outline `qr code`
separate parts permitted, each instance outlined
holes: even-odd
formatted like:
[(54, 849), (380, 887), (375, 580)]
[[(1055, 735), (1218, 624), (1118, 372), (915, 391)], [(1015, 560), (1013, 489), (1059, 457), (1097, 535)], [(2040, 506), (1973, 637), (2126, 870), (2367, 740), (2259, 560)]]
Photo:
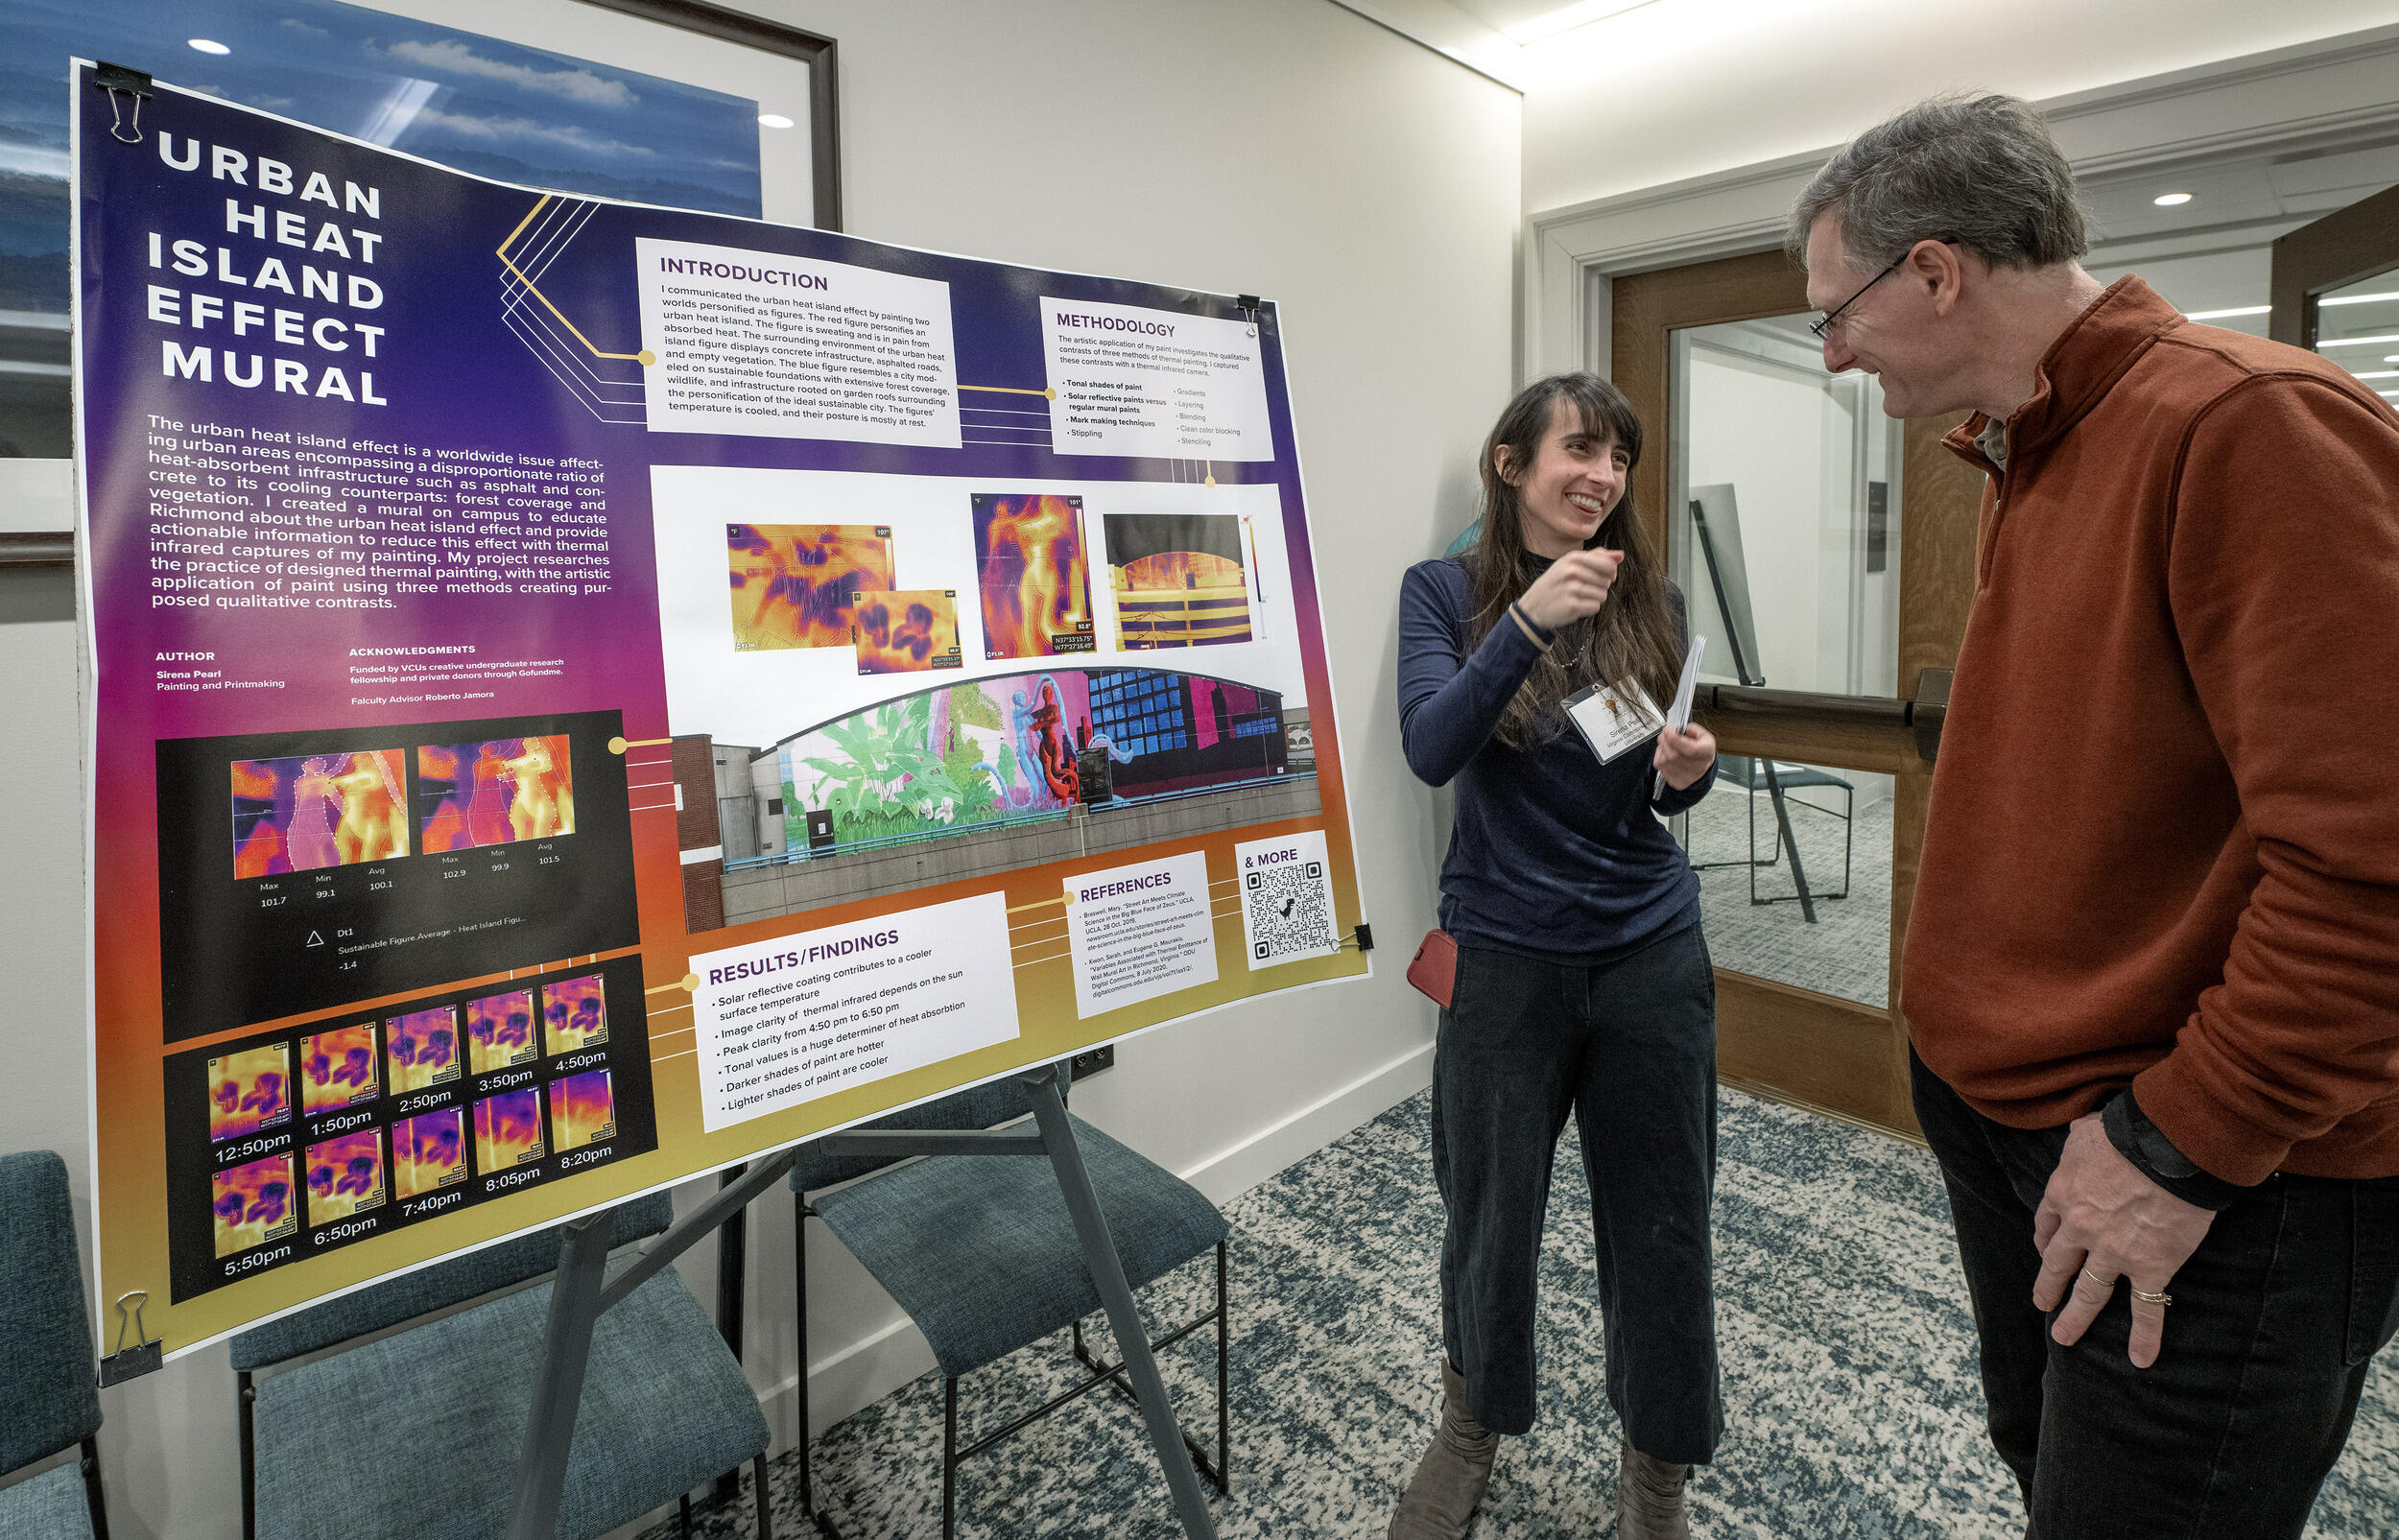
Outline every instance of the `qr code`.
[(1245, 936), (1251, 969), (1337, 953), (1340, 947), (1322, 831), (1238, 846)]

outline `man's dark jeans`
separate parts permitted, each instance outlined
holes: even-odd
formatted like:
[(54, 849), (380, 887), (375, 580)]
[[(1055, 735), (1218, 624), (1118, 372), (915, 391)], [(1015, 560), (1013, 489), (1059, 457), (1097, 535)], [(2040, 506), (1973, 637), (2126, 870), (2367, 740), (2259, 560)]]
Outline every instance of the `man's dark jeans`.
[(1432, 1139), (1436, 1177), (1448, 1213), (1441, 1269), (1443, 1332), (1450, 1358), (1464, 1372), (1471, 1413), (1493, 1432), (1523, 1433), (1534, 1417), (1534, 1287), (1556, 1144), (1570, 1111), (1577, 1117), (1593, 1199), (1608, 1395), (1635, 1449), (1660, 1459), (1689, 1464), (1710, 1460), (1722, 1431), (1712, 1296), (1710, 1224), (1715, 1132), (1714, 982), (1701, 930), (1696, 924), (1603, 967), (1561, 967), (1504, 953), (1461, 948), (1451, 1008), (1441, 1014), (1434, 1074)]
[(2069, 1129), (2013, 1130), (1980, 1115), (1911, 1054), (1914, 1103), (1924, 1132), (1943, 1169), (1978, 1332), (1992, 1441), (2017, 1477), (2031, 1515), (2029, 1540), (2275, 1540), (2300, 1536), (2318, 1488), (2342, 1450), (2370, 1361), (2399, 1328), (2399, 1177), (2356, 1181), (2275, 1175), (2221, 1211), (2198, 1248), (2172, 1281), (2160, 1359), (2147, 1370), (2128, 1362), (2129, 1294), (2120, 1290), (2074, 1348), (2056, 1346), (2031, 1295), (2041, 1260), (2033, 1242), (2035, 1215)]

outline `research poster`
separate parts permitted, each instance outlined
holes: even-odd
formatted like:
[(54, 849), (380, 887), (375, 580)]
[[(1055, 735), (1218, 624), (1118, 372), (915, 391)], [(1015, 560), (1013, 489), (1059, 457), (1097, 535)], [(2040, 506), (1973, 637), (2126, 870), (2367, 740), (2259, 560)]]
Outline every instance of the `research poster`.
[(74, 175), (81, 577), (94, 677), (86, 758), (99, 1331), (107, 1342), (129, 1293), (169, 1355), (340, 1291), (965, 1085), (1258, 994), (1363, 975), (1355, 858), (1275, 307), (1270, 302), (911, 250), (819, 231), (599, 201), (487, 180), (159, 83), (131, 143), (79, 64)]

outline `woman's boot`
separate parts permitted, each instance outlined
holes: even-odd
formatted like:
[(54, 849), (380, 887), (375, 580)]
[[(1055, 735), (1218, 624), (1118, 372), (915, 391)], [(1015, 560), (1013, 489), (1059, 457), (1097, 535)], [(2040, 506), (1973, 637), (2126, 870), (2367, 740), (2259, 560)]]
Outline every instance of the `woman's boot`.
[(1618, 1518), (1617, 1540), (1691, 1540), (1683, 1494), (1691, 1467), (1653, 1458), (1635, 1450), (1627, 1440), (1621, 1448), (1617, 1505)]
[(1463, 1376), (1444, 1363), (1444, 1394), (1439, 1426), (1406, 1490), (1389, 1528), (1387, 1540), (1463, 1540), (1488, 1482), (1500, 1436), (1480, 1427), (1467, 1412)]

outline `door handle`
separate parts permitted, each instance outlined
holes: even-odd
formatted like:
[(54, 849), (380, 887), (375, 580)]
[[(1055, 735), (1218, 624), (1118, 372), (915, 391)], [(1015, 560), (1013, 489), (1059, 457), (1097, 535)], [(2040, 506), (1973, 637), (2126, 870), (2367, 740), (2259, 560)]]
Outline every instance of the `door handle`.
[(1936, 762), (1954, 675), (1953, 669), (1924, 669), (1919, 674), (1915, 699), (1911, 704), (1911, 724), (1914, 730), (1919, 757), (1928, 764)]

